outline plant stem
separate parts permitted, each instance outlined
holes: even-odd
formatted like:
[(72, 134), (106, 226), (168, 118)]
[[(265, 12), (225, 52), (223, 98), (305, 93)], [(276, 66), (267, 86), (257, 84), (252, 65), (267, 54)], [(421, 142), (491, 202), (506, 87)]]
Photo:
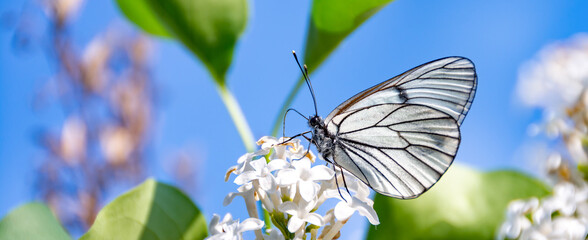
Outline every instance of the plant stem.
[(227, 88), (225, 84), (217, 84), (217, 90), (232, 119), (243, 142), (245, 147), (248, 152), (253, 152), (255, 149), (255, 141), (251, 130), (240, 107), (238, 103), (232, 94)]
[(265, 223), (266, 229), (271, 229), (272, 224), (271, 217), (268, 211), (267, 210), (262, 208), (263, 210), (263, 218), (265, 219), (263, 219)]
[(323, 240), (329, 240), (333, 239), (342, 228), (345, 223), (350, 219), (348, 217), (348, 219), (341, 221), (336, 221), (335, 223), (324, 237)]
[[(225, 84), (217, 84), (217, 90), (232, 119), (243, 142), (247, 151), (252, 153), (255, 149), (255, 141), (251, 130), (238, 103), (232, 94), (227, 88)], [(269, 229), (271, 225), (271, 221), (268, 213), (265, 209), (260, 208), (264, 210), (263, 219), (268, 229)], [(260, 234), (261, 232), (256, 231), (256, 236)]]

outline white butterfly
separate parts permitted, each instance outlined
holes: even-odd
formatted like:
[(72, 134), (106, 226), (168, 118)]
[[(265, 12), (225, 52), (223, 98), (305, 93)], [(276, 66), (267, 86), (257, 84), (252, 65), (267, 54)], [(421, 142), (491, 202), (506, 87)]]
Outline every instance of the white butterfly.
[(316, 114), (309, 118), (309, 124), (312, 129), (313, 136), (311, 140), (326, 161), (349, 172), (380, 194), (403, 199), (416, 198), (434, 185), (446, 171), (453, 161), (460, 143), (460, 127), (472, 103), (477, 85), (477, 78), (474, 65), (469, 59), (461, 57), (447, 57), (421, 65), (359, 93), (338, 106), (324, 120)]

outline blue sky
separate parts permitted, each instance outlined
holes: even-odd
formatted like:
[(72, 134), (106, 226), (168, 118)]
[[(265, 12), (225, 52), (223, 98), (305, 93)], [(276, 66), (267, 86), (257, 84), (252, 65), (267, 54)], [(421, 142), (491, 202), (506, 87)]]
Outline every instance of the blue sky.
[[(455, 55), (468, 57), (476, 64), (479, 80), (478, 91), (470, 112), (462, 127), (462, 142), (455, 163), (467, 164), (483, 170), (510, 168), (526, 170), (534, 169), (521, 156), (522, 146), (531, 140), (526, 135), (528, 125), (540, 119), (540, 111), (521, 107), (514, 96), (518, 70), (522, 63), (530, 59), (545, 45), (555, 41), (566, 39), (579, 32), (588, 32), (588, 1), (530, 1), (448, 1), (398, 0), (383, 9), (347, 38), (312, 77), (320, 114), (325, 116), (340, 103), (359, 91), (433, 59)], [(221, 203), (226, 193), (237, 190), (235, 184), (223, 182), (224, 173), (246, 151), (203, 65), (179, 44), (173, 41), (158, 39), (151, 64), (158, 90), (162, 97), (156, 116), (156, 127), (149, 153), (150, 175), (163, 181), (172, 181), (165, 169), (166, 162), (179, 150), (187, 149), (199, 160), (197, 190), (192, 197), (210, 219), (211, 214), (231, 212), (242, 220), (247, 217), (243, 205), (239, 200), (224, 208)], [(289, 90), (300, 73), (291, 56), (291, 50), (303, 51), (310, 1), (250, 1), (250, 19), (246, 30), (237, 46), (228, 78), (229, 85), (242, 107), (256, 138), (269, 134), (275, 115)], [(32, 54), (17, 54), (11, 48), (12, 31), (4, 28), (0, 33), (0, 217), (21, 203), (33, 200), (34, 168), (42, 158), (44, 152), (33, 142), (33, 134), (41, 127), (52, 127), (58, 129), (64, 118), (56, 106), (33, 112), (31, 105), (34, 92), (52, 72), (38, 47)], [(127, 24), (112, 1), (89, 0), (85, 3), (71, 31), (80, 49), (97, 33), (105, 31), (110, 24)], [(0, 1), (0, 13), (18, 13), (33, 4), (28, 1)], [(309, 115), (313, 112), (311, 98), (304, 88), (292, 106)], [(306, 130), (306, 120), (292, 116), (287, 125), (291, 134)]]

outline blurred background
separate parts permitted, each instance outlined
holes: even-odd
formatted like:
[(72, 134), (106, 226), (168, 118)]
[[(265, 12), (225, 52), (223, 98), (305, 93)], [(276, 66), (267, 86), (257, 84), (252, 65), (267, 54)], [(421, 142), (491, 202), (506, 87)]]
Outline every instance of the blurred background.
[[(101, 206), (148, 177), (176, 185), (189, 194), (208, 219), (215, 213), (231, 212), (235, 218), (247, 218), (244, 205), (240, 200), (224, 208), (221, 204), (226, 194), (235, 190), (236, 184), (223, 181), (226, 171), (246, 151), (205, 67), (177, 41), (145, 36), (122, 16), (114, 1), (44, 1), (8, 0), (0, 3), (0, 217), (24, 202), (39, 200), (48, 202), (74, 235), (83, 233)], [(318, 103), (319, 114), (325, 116), (340, 103), (362, 90), (423, 63), (442, 57), (456, 55), (470, 58), (476, 65), (479, 81), (478, 91), (470, 112), (462, 127), (462, 142), (455, 162), (484, 170), (517, 169), (532, 174), (540, 174), (541, 164), (548, 154), (549, 142), (534, 136), (534, 124), (544, 121), (545, 113), (533, 107), (533, 101), (521, 96), (537, 90), (520, 85), (517, 80), (529, 63), (540, 56), (539, 52), (547, 45), (578, 38), (580, 32), (588, 32), (588, 1), (496, 1), (486, 2), (397, 0), (385, 7), (352, 33), (311, 76)], [(227, 82), (239, 102), (256, 139), (270, 134), (273, 121), (285, 98), (300, 74), (290, 50), (303, 50), (311, 2), (273, 2), (251, 1), (247, 27), (236, 47)], [(291, 106), (308, 115), (313, 113), (312, 100), (305, 88)], [(307, 130), (305, 119), (292, 115), (287, 120), (286, 136)], [(355, 239), (363, 234), (364, 228), (344, 229), (346, 238)], [(362, 218), (354, 216), (351, 221), (366, 225)]]

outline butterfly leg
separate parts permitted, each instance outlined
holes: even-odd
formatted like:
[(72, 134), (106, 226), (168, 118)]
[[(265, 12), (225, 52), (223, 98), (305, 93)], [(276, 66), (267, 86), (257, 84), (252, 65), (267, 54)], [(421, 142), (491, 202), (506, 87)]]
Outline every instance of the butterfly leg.
[[(342, 193), (341, 193), (336, 174), (337, 174), (334, 163), (333, 165), (333, 169), (335, 173), (335, 180), (338, 192), (342, 199), (346, 202), (348, 201), (343, 197)], [(346, 187), (348, 193), (350, 194), (348, 189), (347, 188), (346, 184), (344, 179), (343, 179), (345, 187)], [(343, 174), (342, 171), (341, 174)]]
[(309, 154), (309, 151), (311, 142), (311, 138), (308, 138), (305, 134), (311, 133), (311, 131), (307, 131), (302, 133), (301, 133), (291, 137), (289, 137), (289, 139), (284, 141), (280, 143), (279, 144), (279, 145), (284, 144), (296, 138), (297, 137), (301, 136), (305, 138), (305, 139), (309, 141), (309, 144), (307, 148), (306, 152), (302, 157), (298, 159), (293, 159), (295, 160), (299, 160), (303, 158)]
[(350, 193), (347, 185), (345, 179), (342, 167), (340, 166), (339, 166), (342, 177), (343, 182), (347, 192), (348, 192), (351, 197), (351, 193)]
[[(310, 148), (312, 141), (311, 143), (311, 139), (304, 135), (305, 134), (309, 133), (311, 131), (307, 131), (307, 132), (302, 133), (295, 136), (295, 137), (300, 136), (304, 137), (305, 139), (309, 141), (309, 143), (307, 149), (305, 153), (301, 158), (296, 159), (294, 160), (299, 160), (303, 158), (309, 154)], [(291, 137), (288, 141), (292, 139)]]
[(306, 156), (309, 154), (311, 143), (312, 145), (312, 142), (309, 138), (304, 135), (302, 135), (308, 142), (309, 140), (309, 143), (307, 147), (306, 153), (303, 155)]
[(279, 145), (287, 143), (296, 138), (300, 136), (306, 137), (304, 138), (308, 140), (308, 139), (309, 138), (304, 135), (310, 133), (310, 131), (306, 131), (306, 132), (301, 133), (288, 138), (288, 140), (286, 140), (278, 144)]

